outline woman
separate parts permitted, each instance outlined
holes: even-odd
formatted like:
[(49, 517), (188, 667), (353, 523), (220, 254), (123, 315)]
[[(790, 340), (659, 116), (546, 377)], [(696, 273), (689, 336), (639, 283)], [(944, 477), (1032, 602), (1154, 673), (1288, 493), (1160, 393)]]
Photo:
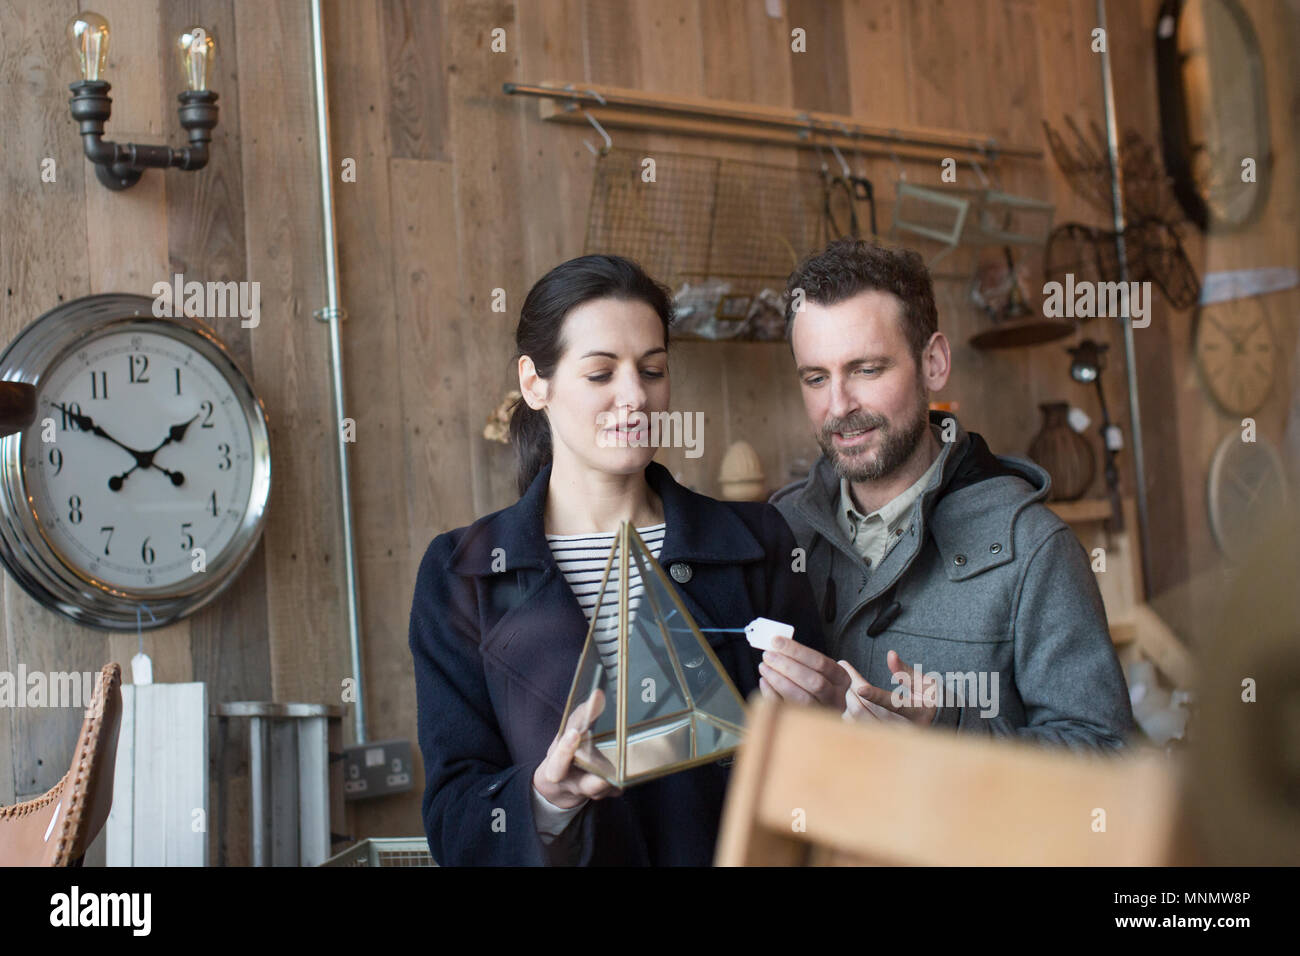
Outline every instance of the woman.
[[(711, 864), (729, 770), (721, 760), (622, 790), (573, 764), (573, 755), (604, 703), (599, 692), (577, 710), (564, 734), (559, 725), (597, 600), (599, 573), (620, 521), (630, 520), (673, 579), (683, 603), (701, 628), (741, 628), (759, 615), (792, 624), (808, 655), (826, 663), (819, 620), (805, 575), (792, 571), (795, 538), (770, 504), (719, 502), (684, 489), (653, 457), (644, 427), (649, 415), (669, 409), (667, 343), (672, 304), (667, 291), (626, 258), (586, 255), (562, 264), (537, 281), (524, 302), (516, 334), (521, 399), (512, 412), (511, 437), (518, 456), (518, 503), (432, 540), (419, 569), (409, 630), (417, 683), (420, 744), (427, 776), (422, 811), (431, 853), (439, 864)], [(709, 644), (742, 695), (793, 686), (782, 674), (774, 675), (741, 632), (705, 631)], [(844, 688), (813, 680), (807, 695), (840, 710)]]

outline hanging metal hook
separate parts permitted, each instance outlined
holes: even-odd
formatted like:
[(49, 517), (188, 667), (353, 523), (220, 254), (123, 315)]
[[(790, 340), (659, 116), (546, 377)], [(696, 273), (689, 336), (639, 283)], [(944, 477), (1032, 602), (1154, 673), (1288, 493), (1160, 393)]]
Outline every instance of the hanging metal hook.
[[(852, 175), (852, 170), (835, 144), (833, 140), (828, 137), (830, 147), (840, 165), (843, 177), (848, 180)], [(852, 138), (848, 128), (843, 122), (836, 121), (834, 125), (838, 126), (846, 137)]]
[[(612, 139), (596, 118), (584, 109), (583, 114), (602, 137), (604, 144), (599, 150), (584, 138), (584, 143), (592, 154), (602, 156), (606, 155), (612, 147)], [(595, 90), (588, 89), (584, 91), (595, 98), (602, 106), (607, 105), (606, 99)]]
[[(889, 154), (895, 166), (899, 180), (903, 182), (907, 182), (907, 174), (892, 146), (889, 150)], [(890, 133), (896, 140), (901, 139), (901, 135), (897, 129), (890, 128)]]
[(612, 141), (611, 137), (595, 117), (584, 109), (581, 111), (586, 118), (601, 136), (604, 141), (603, 146), (598, 149), (588, 140), (584, 137), (584, 143), (592, 154), (602, 156), (606, 155), (612, 147)]
[[(565, 104), (566, 111), (578, 110), (601, 136), (603, 140), (603, 146), (599, 148), (593, 146), (591, 142), (584, 138), (584, 144), (593, 155), (605, 156), (612, 147), (612, 139), (608, 133), (595, 117), (591, 114), (574, 98), (569, 98)], [(581, 91), (594, 98), (602, 106), (607, 105), (607, 100), (597, 91), (590, 89), (586, 89)], [(571, 93), (578, 92), (572, 83), (568, 83), (562, 89)]]

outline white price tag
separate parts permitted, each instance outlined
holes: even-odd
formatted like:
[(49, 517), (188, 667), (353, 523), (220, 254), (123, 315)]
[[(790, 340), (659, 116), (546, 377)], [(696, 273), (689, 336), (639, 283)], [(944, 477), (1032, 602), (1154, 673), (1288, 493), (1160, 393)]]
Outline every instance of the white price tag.
[(771, 642), (774, 637), (780, 636), (793, 639), (793, 626), (766, 618), (760, 617), (750, 622), (745, 629), (746, 636), (750, 644), (754, 647), (761, 650), (773, 650)]
[(146, 654), (142, 652), (133, 656), (131, 660), (132, 672), (132, 683), (137, 685), (152, 684), (153, 680), (151, 658)]
[(1115, 425), (1111, 425), (1106, 431), (1106, 445), (1112, 451), (1123, 449), (1123, 434), (1119, 427)]

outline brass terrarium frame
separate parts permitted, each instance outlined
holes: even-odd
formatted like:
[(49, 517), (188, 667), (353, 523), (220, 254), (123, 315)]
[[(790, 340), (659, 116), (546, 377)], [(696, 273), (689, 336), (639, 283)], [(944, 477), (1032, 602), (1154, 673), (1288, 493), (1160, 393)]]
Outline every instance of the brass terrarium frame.
[[(737, 689), (651, 552), (629, 522), (621, 524), (602, 573), (597, 602), (560, 725), (567, 729), (572, 714), (598, 689), (606, 689), (605, 668), (597, 642), (598, 623), (611, 572), (618, 574), (618, 636), (614, 728), (600, 731), (587, 727), (573, 763), (621, 788), (724, 758), (735, 752), (744, 733), (744, 702)], [(628, 706), (630, 657), (629, 572), (633, 559), (640, 569), (643, 589), (637, 617), (652, 616), (654, 628), (641, 627), (662, 640), (684, 706), (629, 724)], [(628, 773), (629, 746), (633, 743), (660, 744), (683, 729), (689, 732), (689, 752), (676, 759), (664, 760), (643, 771)], [(703, 653), (703, 658), (684, 661), (667, 624), (674, 614), (685, 627)], [(720, 682), (709, 687), (716, 701), (703, 706), (686, 672), (708, 664)], [(703, 749), (701, 731), (712, 730), (724, 744)], [(672, 606), (660, 607), (660, 595), (666, 595)], [(604, 751), (612, 749), (613, 763)], [(653, 585), (658, 584), (661, 594), (656, 594)]]

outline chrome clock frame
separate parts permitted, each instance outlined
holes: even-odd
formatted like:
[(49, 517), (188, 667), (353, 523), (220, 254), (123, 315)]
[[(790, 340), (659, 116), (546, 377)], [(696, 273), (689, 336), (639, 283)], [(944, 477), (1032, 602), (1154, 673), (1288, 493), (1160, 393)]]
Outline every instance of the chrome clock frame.
[[(158, 318), (153, 313), (153, 297), (111, 292), (65, 302), (34, 320), (0, 356), (0, 380), (29, 382), (37, 387), (37, 421), (22, 431), (0, 439), (0, 560), (24, 590), (41, 604), (88, 627), (113, 631), (158, 628), (171, 624), (205, 606), (231, 585), (250, 558), (260, 540), (270, 488), (269, 428), (265, 409), (245, 374), (209, 326), (190, 316)], [(235, 535), (220, 552), (207, 558), (206, 570), (175, 586), (127, 591), (98, 581), (65, 562), (47, 539), (33, 513), (23, 465), (29, 442), (40, 442), (43, 378), (48, 370), (103, 334), (121, 331), (130, 326), (143, 326), (142, 331), (166, 335), (199, 352), (229, 383), (251, 432), (250, 451), (253, 471), (249, 501)]]

